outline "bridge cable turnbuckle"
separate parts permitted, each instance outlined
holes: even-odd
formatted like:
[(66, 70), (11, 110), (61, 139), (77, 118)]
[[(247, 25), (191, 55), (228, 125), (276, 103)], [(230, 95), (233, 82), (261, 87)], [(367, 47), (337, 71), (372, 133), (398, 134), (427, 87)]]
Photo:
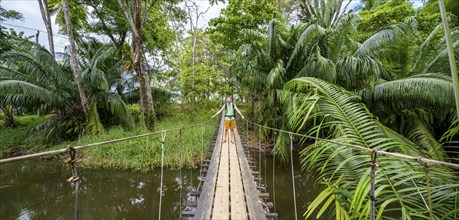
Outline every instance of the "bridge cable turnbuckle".
[(431, 196), (430, 182), (430, 178), (429, 173), (431, 169), (427, 162), (422, 161), (422, 157), (421, 156), (416, 159), (418, 163), (424, 167), (424, 171), (426, 174), (426, 185), (428, 197), (428, 206), (429, 216), (431, 220), (435, 219), (433, 217), (432, 205)]
[(376, 211), (375, 204), (375, 170), (381, 166), (377, 163), (377, 157), (378, 149), (374, 147), (371, 153), (371, 164), (370, 183), (370, 201), (371, 205), (370, 216), (370, 220), (374, 220), (376, 216), (375, 211)]
[(75, 182), (79, 180), (76, 164), (76, 151), (73, 147), (69, 146), (67, 148), (67, 152), (69, 152), (70, 157), (63, 162), (72, 166), (72, 176), (65, 181), (70, 182)]

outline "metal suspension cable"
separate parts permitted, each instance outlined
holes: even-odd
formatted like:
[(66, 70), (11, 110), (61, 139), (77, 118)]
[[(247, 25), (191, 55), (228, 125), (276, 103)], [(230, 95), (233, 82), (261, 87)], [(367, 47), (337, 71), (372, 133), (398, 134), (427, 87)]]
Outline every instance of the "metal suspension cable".
[(182, 219), (182, 193), (183, 181), (182, 174), (183, 158), (182, 153), (183, 155), (182, 147), (183, 149), (182, 140), (182, 129), (180, 129), (179, 132), (179, 142), (180, 162), (179, 174), (180, 182), (179, 188), (180, 192), (180, 216)]
[(80, 220), (80, 215), (79, 200), (78, 195), (79, 197), (79, 181), (76, 181), (75, 184), (75, 218), (76, 220)]
[(291, 168), (292, 182), (293, 194), (294, 202), (295, 220), (297, 220), (297, 213), (296, 196), (296, 190), (294, 174), (293, 163), (293, 141), (292, 134), (290, 131), (289, 135), (290, 141), (290, 148), (291, 164)]
[[(105, 141), (79, 146), (74, 147), (75, 150), (81, 150), (87, 148), (99, 146), (118, 142), (130, 140), (140, 138), (156, 135), (161, 134), (164, 132), (168, 133), (169, 132), (173, 132), (181, 130), (181, 129), (190, 128), (201, 125), (201, 124), (205, 124), (211, 121), (211, 119), (210, 119), (206, 121), (198, 124), (195, 124), (187, 126), (180, 128), (176, 128), (164, 130), (160, 132), (156, 132), (139, 135), (123, 138)], [(55, 150), (37, 153), (31, 154), (15, 157), (3, 159), (0, 160), (0, 164), (23, 160), (47, 156), (64, 153), (68, 150), (65, 148), (63, 149)]]
[(263, 155), (264, 162), (264, 177), (263, 175), (264, 179), (263, 177), (265, 188), (267, 185), (267, 158), (266, 154), (267, 150), (267, 145), (265, 145), (264, 150), (264, 157)]
[[(272, 165), (273, 173), (272, 177), (273, 181), (272, 185), (273, 187), (273, 196), (274, 208), (274, 212), (277, 213), (276, 206), (276, 197), (275, 180), (275, 168), (276, 170), (275, 161), (276, 160), (273, 154), (273, 163)], [(273, 137), (274, 147), (276, 143), (275, 136), (275, 131), (273, 131)]]
[[(204, 127), (202, 124), (201, 131), (201, 143), (200, 160), (200, 178), (203, 178), (203, 174), (204, 175), (202, 171), (203, 171), (204, 152), (204, 144), (203, 137), (204, 133), (203, 131)], [(198, 189), (199, 188), (200, 188), (202, 181), (199, 181)]]
[(71, 166), (71, 168), (72, 176), (66, 180), (69, 182), (74, 186), (75, 186), (74, 195), (75, 193), (75, 208), (74, 206), (75, 214), (75, 219), (78, 220), (80, 219), (80, 217), (79, 198), (78, 200), (79, 192), (79, 181), (78, 172), (76, 164), (76, 153), (75, 149), (69, 146), (65, 149), (69, 152), (69, 158), (63, 162)]
[[(394, 157), (407, 160), (418, 161), (429, 164), (440, 166), (448, 167), (457, 170), (459, 170), (459, 164), (457, 164), (441, 161), (426, 158), (417, 156), (412, 156), (399, 153), (390, 152), (382, 150), (378, 150), (378, 155)], [(264, 128), (280, 132), (286, 133), (290, 133), (294, 135), (311, 139), (316, 140), (322, 141), (339, 145), (356, 149), (363, 151), (370, 152), (371, 154), (372, 149), (359, 146), (346, 143), (339, 142), (327, 139), (317, 137), (309, 135), (301, 134), (288, 131), (275, 128), (273, 128), (255, 123), (247, 120), (248, 119), (243, 119), (245, 120), (249, 123), (255, 125), (260, 126)]]
[[(258, 126), (258, 153), (259, 171), (260, 176), (262, 172), (261, 169), (261, 128), (262, 127)], [(258, 185), (261, 187), (261, 179), (260, 177)]]
[(375, 214), (376, 209), (375, 204), (375, 174), (376, 170), (379, 166), (377, 163), (377, 149), (373, 149), (372, 153), (371, 154), (371, 161), (370, 184), (370, 220), (375, 220), (376, 215)]
[(275, 168), (276, 170), (275, 163), (275, 159), (273, 156), (273, 175), (272, 179), (273, 181), (272, 185), (273, 187), (273, 196), (274, 208), (274, 212), (276, 212), (277, 214), (276, 205), (276, 195), (275, 180)]
[(202, 165), (204, 157), (205, 159), (204, 150), (204, 125), (201, 125), (201, 171), (202, 169)]
[(160, 220), (161, 218), (161, 208), (162, 204), (163, 188), (163, 179), (164, 155), (164, 147), (166, 135), (167, 134), (164, 130), (161, 136), (161, 170), (160, 185), (160, 189), (159, 206), (159, 210), (158, 219)]
[(424, 165), (424, 170), (426, 174), (426, 185), (428, 197), (428, 208), (430, 220), (431, 220), (435, 219), (433, 217), (432, 204), (431, 195), (430, 182), (429, 171), (431, 170), (428, 164), (418, 161), (423, 167)]

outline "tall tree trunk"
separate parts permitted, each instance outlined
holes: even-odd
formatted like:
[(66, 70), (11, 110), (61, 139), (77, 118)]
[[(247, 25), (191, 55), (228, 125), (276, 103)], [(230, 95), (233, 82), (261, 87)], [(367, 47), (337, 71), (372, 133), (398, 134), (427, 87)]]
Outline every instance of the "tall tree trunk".
[(131, 28), (132, 36), (131, 49), (134, 55), (132, 59), (133, 67), (137, 74), (139, 78), (140, 90), (140, 102), (142, 113), (146, 127), (151, 130), (154, 130), (156, 127), (156, 114), (155, 116), (153, 97), (151, 92), (149, 75), (144, 69), (142, 61), (143, 56), (142, 43), (142, 24), (143, 22), (141, 18), (142, 13), (141, 0), (134, 0), (134, 17), (132, 17), (130, 12), (126, 5), (120, 0), (118, 1), (129, 23)]
[[(181, 51), (180, 41), (178, 33), (177, 33), (179, 29), (176, 21), (173, 15), (169, 15), (171, 18), (171, 22), (172, 28), (174, 31), (175, 41), (175, 45), (177, 52), (178, 50), (177, 61), (177, 70), (179, 73), (179, 80), (180, 84), (179, 88), (180, 92), (180, 96), (182, 97), (183, 100), (184, 94), (184, 88), (182, 68), (182, 62), (181, 57), (182, 49)], [(183, 105), (180, 106), (183, 108)]]
[(192, 35), (192, 49), (191, 47), (192, 51), (192, 91), (194, 91), (195, 77), (195, 53), (196, 37), (196, 33), (193, 32)]
[(38, 0), (39, 5), (41, 13), (48, 35), (49, 50), (52, 56), (55, 57), (55, 52), (53, 38), (53, 33), (52, 29), (50, 16), (48, 8), (48, 4), (47, 0)]
[[(190, 25), (190, 29), (192, 33), (192, 84), (192, 91), (194, 91), (195, 79), (195, 63), (196, 57), (195, 52), (196, 42), (198, 30), (199, 18), (205, 14), (210, 8), (210, 4), (209, 7), (203, 12), (199, 12), (199, 6), (194, 2), (189, 1), (185, 1), (185, 7), (187, 8), (188, 12), (189, 19)], [(193, 12), (194, 13), (196, 21), (194, 23), (192, 16)], [(191, 2), (191, 5), (188, 5), (188, 2)]]
[(80, 97), (81, 102), (86, 119), (87, 119), (88, 115), (89, 107), (86, 94), (85, 95), (84, 89), (80, 81), (79, 67), (78, 65), (77, 52), (75, 43), (73, 35), (73, 31), (69, 13), (67, 2), (67, 0), (62, 0), (64, 16), (67, 28), (67, 31), (69, 39), (71, 52), (72, 64), (74, 76), (74, 79), (77, 85)]

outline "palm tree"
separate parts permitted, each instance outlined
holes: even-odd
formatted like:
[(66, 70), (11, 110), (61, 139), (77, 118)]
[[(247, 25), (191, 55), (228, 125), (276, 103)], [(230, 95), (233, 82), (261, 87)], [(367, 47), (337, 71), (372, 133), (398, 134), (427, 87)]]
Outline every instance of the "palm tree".
[[(361, 101), (358, 96), (334, 84), (312, 77), (303, 77), (294, 79), (287, 83), (282, 98), (287, 107), (290, 126), (298, 130), (304, 130), (304, 124), (317, 124), (308, 128), (308, 134), (326, 138), (335, 142), (319, 141), (307, 147), (301, 152), (302, 162), (302, 169), (314, 173), (318, 183), (324, 186), (324, 190), (311, 204), (305, 214), (307, 219), (316, 212), (319, 218), (328, 207), (331, 211), (333, 218), (342, 219), (369, 219), (369, 206), (370, 156), (350, 148), (335, 144), (337, 142), (394, 152), (399, 152), (414, 156), (433, 157), (432, 153), (419, 148), (416, 144), (386, 127), (376, 120)], [(417, 218), (428, 219), (429, 215), (426, 201), (427, 195), (427, 186), (423, 179), (425, 175), (419, 165), (415, 163), (391, 158), (382, 158), (377, 160), (381, 167), (376, 173), (376, 196), (377, 218), (391, 218), (390, 212), (405, 219)], [(459, 209), (455, 199), (458, 194), (457, 176), (451, 171), (445, 168), (432, 167), (430, 187), (436, 191), (432, 195), (432, 207), (434, 218), (453, 219)]]
[[(362, 96), (363, 101), (370, 110), (381, 119), (383, 123), (412, 140), (422, 148), (432, 153), (436, 159), (443, 160), (448, 159), (443, 155), (435, 155), (441, 147), (437, 140), (445, 133), (450, 125), (457, 119), (454, 102), (453, 83), (447, 67), (447, 52), (444, 40), (437, 35), (441, 29), (441, 25), (437, 26), (427, 38), (423, 41), (417, 37), (419, 33), (408, 22), (404, 32), (399, 32), (399, 36), (392, 46), (386, 46), (376, 56), (385, 63), (390, 63), (391, 68), (385, 68), (391, 77), (380, 79), (373, 85), (362, 89), (357, 93)], [(391, 50), (390, 54), (386, 51), (400, 45), (404, 46), (405, 50)], [(453, 35), (458, 43), (459, 31), (453, 31)], [(456, 42), (455, 46), (457, 51), (459, 46)]]
[(20, 48), (2, 55), (3, 64), (0, 68), (0, 102), (2, 106), (10, 105), (18, 108), (24, 108), (32, 112), (50, 113), (51, 117), (40, 127), (48, 131), (48, 136), (59, 138), (76, 138), (84, 129), (88, 133), (97, 133), (103, 131), (98, 112), (107, 112), (115, 116), (117, 120), (128, 129), (130, 125), (130, 117), (126, 106), (119, 96), (109, 91), (104, 74), (100, 69), (103, 59), (112, 55), (106, 54), (112, 51), (102, 47), (92, 58), (89, 66), (82, 66), (84, 71), (80, 80), (85, 86), (91, 106), (87, 121), (78, 102), (78, 92), (74, 83), (68, 62), (61, 64), (56, 61), (49, 52), (38, 45), (31, 47)]
[[(356, 16), (352, 14), (348, 14), (340, 19), (332, 26), (325, 28), (314, 20), (309, 23), (293, 26), (288, 29), (277, 21), (273, 20), (268, 26), (268, 33), (264, 36), (247, 30), (247, 35), (253, 36), (253, 44), (241, 46), (234, 70), (240, 72), (242, 82), (249, 88), (253, 94), (260, 94), (261, 100), (259, 108), (264, 115), (257, 116), (258, 121), (262, 121), (268, 125), (288, 129), (287, 120), (282, 114), (285, 110), (280, 107), (278, 94), (286, 82), (295, 78), (307, 76), (312, 76), (332, 82), (346, 83), (355, 88), (360, 88), (376, 79), (373, 75), (383, 75), (382, 64), (368, 54), (360, 51), (354, 53), (359, 44), (352, 40), (352, 35), (355, 31)], [(275, 152), (285, 159), (287, 155), (286, 135), (279, 134), (278, 144)], [(368, 48), (376, 48), (381, 42), (370, 38), (367, 42), (362, 43)], [(389, 39), (388, 34), (385, 32), (379, 35)], [(360, 79), (361, 83), (356, 83), (355, 77)], [(244, 74), (248, 70), (251, 74)], [(258, 85), (257, 88), (251, 85)]]
[[(124, 84), (119, 82), (123, 80), (123, 61), (116, 60), (116, 48), (110, 45), (104, 45), (91, 38), (90, 40), (81, 44), (80, 49), (81, 56), (78, 60), (82, 69), (81, 77), (83, 83), (87, 88), (89, 96), (90, 113), (89, 122), (92, 122), (93, 129), (89, 129), (93, 133), (102, 128), (100, 120), (94, 120), (102, 116), (105, 123), (112, 124), (117, 124), (119, 123), (127, 129), (132, 129), (132, 124), (130, 115), (124, 102), (118, 92), (119, 87)], [(100, 113), (105, 113), (105, 115), (100, 115)]]

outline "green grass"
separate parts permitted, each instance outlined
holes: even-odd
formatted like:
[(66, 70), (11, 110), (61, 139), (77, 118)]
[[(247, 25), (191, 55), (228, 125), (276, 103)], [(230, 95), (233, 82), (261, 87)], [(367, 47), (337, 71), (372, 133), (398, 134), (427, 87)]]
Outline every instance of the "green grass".
[[(145, 171), (152, 170), (161, 165), (161, 134), (95, 147), (78, 152), (78, 156), (83, 159), (79, 161), (79, 166), (87, 168), (103, 168), (126, 169)], [(193, 128), (185, 128), (182, 132), (182, 146), (180, 146), (180, 138), (179, 131), (168, 132), (165, 137), (164, 154), (164, 162), (165, 166), (170, 168), (189, 167), (196, 168), (205, 156), (211, 140), (217, 127), (216, 120), (210, 122)], [(66, 142), (52, 148), (53, 149), (60, 149), (69, 146), (78, 146), (105, 141), (149, 133), (151, 132), (138, 127), (132, 132), (125, 131), (121, 128), (115, 127), (100, 135), (85, 136), (78, 140), (73, 142)], [(159, 121), (157, 132), (164, 130), (183, 127), (194, 124), (198, 124), (207, 121), (215, 111), (213, 110), (202, 110), (194, 116), (183, 113), (172, 113), (170, 117)]]
[[(88, 168), (103, 168), (126, 169), (145, 171), (155, 169), (161, 165), (161, 134), (94, 147), (77, 152), (79, 159), (78, 166)], [(46, 117), (32, 116), (18, 116), (15, 119), (19, 127), (13, 129), (5, 126), (3, 120), (0, 120), (0, 158), (5, 157), (9, 157), (14, 153), (26, 154), (65, 148), (68, 146), (81, 146), (93, 143), (129, 137), (142, 134), (151, 133), (151, 132), (138, 125), (133, 131), (126, 131), (120, 127), (113, 127), (107, 130), (102, 135), (86, 135), (75, 141), (67, 141), (51, 147), (43, 141), (46, 134), (32, 133), (32, 129), (47, 119)], [(196, 168), (205, 157), (207, 151), (211, 140), (217, 128), (217, 120), (215, 119), (205, 124), (192, 128), (184, 128), (182, 132), (182, 145), (180, 145), (180, 135), (179, 131), (175, 131), (166, 133), (164, 149), (164, 162), (165, 166), (173, 169), (181, 167)], [(210, 105), (203, 107), (197, 111), (183, 110), (178, 106), (171, 106), (167, 118), (162, 118), (158, 123), (158, 128), (155, 132), (159, 132), (164, 130), (183, 127), (208, 121), (213, 114), (217, 111), (217, 108), (211, 109)]]
[(0, 157), (3, 157), (14, 152), (36, 147), (36, 142), (31, 140), (29, 137), (33, 129), (47, 118), (43, 116), (29, 115), (27, 116), (19, 116), (15, 117), (15, 121), (18, 127), (12, 128), (6, 126), (3, 120), (0, 120)]

